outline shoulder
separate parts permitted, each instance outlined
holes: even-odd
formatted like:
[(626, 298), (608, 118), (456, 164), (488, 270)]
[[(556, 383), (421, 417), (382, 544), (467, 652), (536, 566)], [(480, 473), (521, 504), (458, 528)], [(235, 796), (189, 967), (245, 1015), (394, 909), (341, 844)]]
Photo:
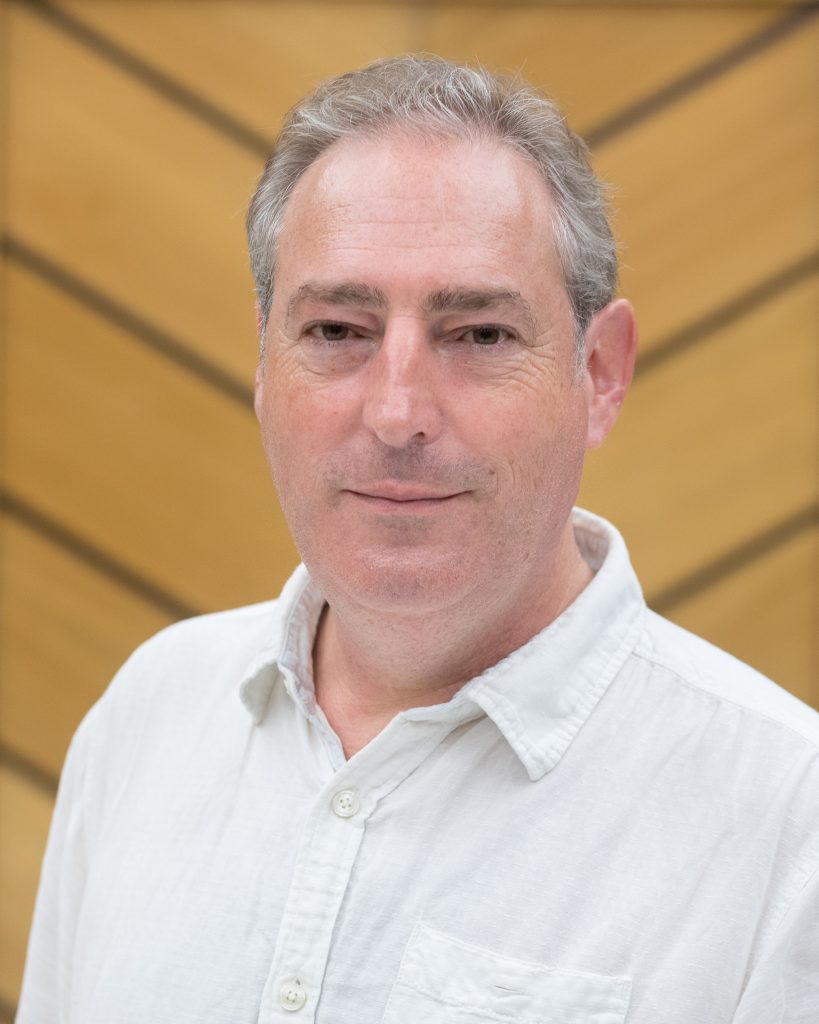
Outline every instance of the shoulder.
[(187, 665), (192, 661), (219, 659), (226, 654), (252, 653), (258, 645), (265, 643), (276, 626), (279, 600), (271, 600), (228, 610), (210, 613), (179, 621), (156, 633), (137, 648), (126, 663), (164, 665), (180, 662)]
[(148, 716), (155, 725), (164, 717), (197, 716), (223, 698), (238, 702), (238, 687), (250, 663), (277, 639), (279, 626), (278, 601), (273, 600), (235, 609), (206, 614), (178, 622), (162, 630), (137, 647), (116, 674), (99, 702), (99, 717), (110, 724), (127, 719), (137, 721)]
[(785, 738), (790, 735), (795, 743), (800, 741), (819, 754), (819, 714), (773, 681), (726, 652), (653, 612), (648, 610), (643, 631), (634, 653), (681, 686), (701, 696), (703, 701), (718, 705), (748, 721), (763, 725), (768, 723)]

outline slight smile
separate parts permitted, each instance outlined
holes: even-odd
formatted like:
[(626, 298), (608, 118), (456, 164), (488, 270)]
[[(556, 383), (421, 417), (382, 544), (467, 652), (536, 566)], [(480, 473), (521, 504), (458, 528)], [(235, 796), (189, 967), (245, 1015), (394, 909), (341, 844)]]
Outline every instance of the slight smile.
[(351, 489), (346, 492), (374, 511), (392, 513), (414, 514), (436, 510), (467, 492), (457, 492), (441, 494), (415, 487), (401, 487), (374, 488), (360, 491)]

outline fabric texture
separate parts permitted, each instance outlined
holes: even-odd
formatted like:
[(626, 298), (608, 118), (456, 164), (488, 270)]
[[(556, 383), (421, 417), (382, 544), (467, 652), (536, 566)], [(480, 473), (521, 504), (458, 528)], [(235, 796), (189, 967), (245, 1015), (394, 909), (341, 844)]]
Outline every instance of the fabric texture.
[(19, 1024), (239, 1024), (308, 1021), (324, 1024), (580, 1024), (805, 1024), (819, 1020), (819, 716), (758, 673), (647, 610), (620, 534), (605, 521), (577, 509), (573, 520), (581, 549), (596, 575), (576, 601), (541, 634), (465, 686), (446, 704), (403, 712), (349, 761), (313, 697), (311, 649), (323, 599), (301, 566), (275, 601), (177, 623), (134, 652), (78, 730), (67, 757), (45, 858), (18, 1018)]

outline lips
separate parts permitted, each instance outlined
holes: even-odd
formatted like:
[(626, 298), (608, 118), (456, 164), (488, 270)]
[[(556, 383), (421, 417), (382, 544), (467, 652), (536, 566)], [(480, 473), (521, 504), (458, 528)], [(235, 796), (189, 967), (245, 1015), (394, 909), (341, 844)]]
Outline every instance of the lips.
[(391, 484), (347, 489), (348, 493), (361, 504), (375, 511), (407, 514), (433, 511), (440, 508), (465, 492), (440, 491), (423, 485)]
[(424, 486), (400, 484), (390, 485), (366, 486), (348, 489), (352, 493), (365, 498), (381, 499), (399, 503), (405, 503), (421, 501), (444, 501), (456, 496), (459, 492), (443, 492)]

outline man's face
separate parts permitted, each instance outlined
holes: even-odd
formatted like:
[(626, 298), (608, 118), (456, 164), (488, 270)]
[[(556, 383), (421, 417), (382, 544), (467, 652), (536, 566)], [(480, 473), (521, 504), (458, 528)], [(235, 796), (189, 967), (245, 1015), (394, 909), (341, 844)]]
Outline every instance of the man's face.
[(587, 436), (589, 388), (576, 371), (574, 324), (552, 239), (549, 192), (534, 168), (511, 148), (490, 141), (426, 141), (397, 134), (387, 139), (350, 139), (332, 146), (302, 177), (286, 209), (277, 256), (277, 277), (266, 337), (266, 357), (258, 372), (256, 405), (265, 449), (284, 511), (302, 557), (330, 602), (342, 598), (374, 612), (427, 613), (519, 594), (542, 584), (566, 542), (568, 517), (578, 490)]

